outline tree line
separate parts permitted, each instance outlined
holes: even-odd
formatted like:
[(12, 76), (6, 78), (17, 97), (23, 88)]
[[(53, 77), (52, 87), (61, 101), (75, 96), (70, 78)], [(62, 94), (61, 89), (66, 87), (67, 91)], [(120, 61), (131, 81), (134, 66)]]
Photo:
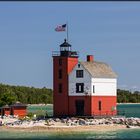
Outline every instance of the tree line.
[(140, 92), (138, 91), (134, 91), (133, 93), (128, 90), (125, 90), (117, 89), (117, 102), (120, 103), (140, 103)]
[[(25, 104), (52, 104), (53, 102), (53, 93), (52, 89), (49, 89), (45, 87), (41, 88), (30, 87), (22, 86), (14, 86), (2, 84), (0, 84), (0, 106), (6, 105), (6, 104), (10, 105), (15, 102), (18, 101)], [(117, 89), (117, 102), (120, 103), (140, 103), (140, 92), (138, 91), (133, 92), (133, 93), (128, 90)]]
[(53, 97), (52, 94), (52, 89), (47, 89), (46, 87), (40, 88), (31, 87), (21, 86), (15, 86), (0, 84), (0, 106), (6, 105), (10, 105), (16, 102), (17, 101), (18, 101), (25, 104), (37, 104), (41, 103), (42, 104), (51, 104), (53, 100), (52, 97)]

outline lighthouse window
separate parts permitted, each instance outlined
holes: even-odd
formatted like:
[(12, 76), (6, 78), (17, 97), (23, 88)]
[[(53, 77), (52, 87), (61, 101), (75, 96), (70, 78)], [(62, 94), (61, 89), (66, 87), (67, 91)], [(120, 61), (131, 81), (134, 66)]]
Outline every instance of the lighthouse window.
[(62, 59), (59, 59), (59, 66), (62, 66)]
[(62, 84), (59, 84), (58, 91), (59, 89), (59, 93), (62, 93)]
[(62, 79), (62, 71), (63, 70), (59, 69), (59, 79)]
[(84, 91), (84, 83), (76, 83), (76, 93), (83, 93)]
[(76, 70), (76, 77), (78, 78), (82, 78), (83, 76), (83, 70)]

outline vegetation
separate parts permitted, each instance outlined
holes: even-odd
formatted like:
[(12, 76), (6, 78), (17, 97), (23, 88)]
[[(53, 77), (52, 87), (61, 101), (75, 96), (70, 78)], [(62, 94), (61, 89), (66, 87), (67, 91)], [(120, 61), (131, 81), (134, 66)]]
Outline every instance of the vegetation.
[(27, 114), (28, 117), (32, 119), (34, 117), (34, 113), (30, 112)]
[(15, 102), (18, 101), (22, 103), (29, 104), (40, 104), (38, 103), (45, 104), (52, 103), (52, 89), (47, 89), (46, 87), (42, 88), (27, 87), (23, 86), (12, 86), (8, 85), (0, 84), (0, 106), (6, 105), (6, 104), (10, 105)]
[(140, 103), (140, 92), (138, 91), (133, 92), (133, 93), (127, 90), (123, 90), (119, 89), (117, 91), (117, 102), (120, 103)]
[(16, 95), (15, 94), (12, 90), (8, 89), (4, 89), (3, 94), (0, 93), (0, 106), (7, 105), (5, 104), (9, 105), (16, 101), (17, 99)]
[[(29, 87), (21, 86), (12, 86), (8, 85), (0, 84), (0, 106), (6, 105), (10, 105), (15, 102), (18, 101), (22, 103), (29, 104), (40, 104), (38, 103), (44, 104), (48, 104), (48, 103), (52, 104), (53, 102), (52, 89), (47, 89), (46, 87), (42, 88)], [(132, 93), (128, 90), (124, 90), (118, 89), (117, 92), (117, 102), (120, 103), (140, 103), (140, 92), (138, 91), (136, 91)]]

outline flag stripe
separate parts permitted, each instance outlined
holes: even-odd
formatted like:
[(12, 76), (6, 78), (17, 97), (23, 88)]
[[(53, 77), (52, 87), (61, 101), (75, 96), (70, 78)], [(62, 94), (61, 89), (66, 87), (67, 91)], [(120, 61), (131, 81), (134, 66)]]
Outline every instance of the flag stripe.
[(66, 24), (62, 25), (63, 28), (67, 27), (66, 26)]
[(65, 31), (66, 29), (65, 30), (66, 24), (62, 24), (64, 25), (60, 25), (55, 28), (55, 31), (60, 32), (61, 31)]

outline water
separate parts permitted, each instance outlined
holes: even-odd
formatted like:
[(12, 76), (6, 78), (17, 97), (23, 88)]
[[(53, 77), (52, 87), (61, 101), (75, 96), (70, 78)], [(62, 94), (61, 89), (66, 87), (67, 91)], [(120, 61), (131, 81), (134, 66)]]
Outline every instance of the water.
[(140, 118), (140, 104), (120, 104), (118, 105), (117, 106), (117, 110), (122, 111), (126, 112), (125, 113), (125, 116), (128, 117), (136, 117)]
[[(15, 131), (14, 132), (8, 131), (0, 131), (0, 139), (23, 139), (21, 138), (28, 139), (140, 139), (140, 129), (128, 129), (126, 130), (122, 130), (103, 132), (78, 132), (58, 133), (39, 132), (35, 132)], [(126, 118), (127, 117), (140, 117), (140, 104), (121, 104), (117, 106), (117, 108), (118, 110), (125, 111)], [(53, 113), (52, 109), (52, 105), (47, 105), (49, 106), (42, 106), (41, 108), (37, 106), (35, 107), (31, 107), (33, 106), (28, 107), (28, 111), (31, 112), (33, 112), (37, 110), (42, 110), (46, 111), (47, 109), (48, 114), (51, 116)]]
[(46, 106), (30, 106), (26, 109), (28, 109), (28, 112), (31, 112), (35, 113), (39, 111), (42, 111), (43, 114), (45, 114), (47, 110), (47, 114), (50, 116), (54, 115), (53, 114), (53, 106), (54, 105), (50, 104)]
[[(118, 109), (121, 113), (124, 112), (126, 117), (139, 117), (140, 119), (140, 104), (121, 104), (117, 105), (117, 111)], [(54, 115), (53, 114), (53, 107), (50, 103), (50, 105), (44, 106), (29, 106), (28, 108), (28, 112), (38, 112), (36, 111), (41, 110), (45, 112), (47, 111), (47, 114), (50, 116)]]
[(75, 133), (77, 132), (69, 133), (55, 133), (51, 134), (46, 132), (15, 132), (11, 132), (7, 131), (0, 133), (0, 138), (3, 139), (23, 139), (21, 138), (28, 139), (59, 139), (139, 139), (140, 137), (140, 129), (129, 129), (127, 130), (123, 130), (107, 132), (83, 132)]

